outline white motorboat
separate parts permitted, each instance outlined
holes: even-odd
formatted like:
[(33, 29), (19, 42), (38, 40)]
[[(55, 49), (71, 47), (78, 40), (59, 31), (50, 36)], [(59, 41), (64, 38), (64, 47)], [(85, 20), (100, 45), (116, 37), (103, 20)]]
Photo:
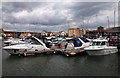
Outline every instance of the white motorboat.
[(29, 42), (27, 43), (22, 44), (24, 43), (20, 44), (19, 44), (8, 46), (3, 47), (4, 50), (8, 50), (6, 51), (8, 52), (12, 55), (22, 55), (26, 56), (27, 55), (32, 54), (45, 53), (50, 52), (52, 51), (48, 48), (46, 46), (42, 41), (37, 38), (33, 36), (31, 37), (27, 39), (26, 38), (26, 42)]
[(80, 37), (78, 38), (73, 38), (66, 41), (67, 40), (63, 40), (60, 44), (59, 42), (58, 47), (54, 46), (50, 47), (54, 49), (54, 53), (60, 52), (61, 53), (67, 55), (65, 56), (75, 55), (79, 53), (84, 53), (85, 49), (84, 51), (84, 48), (90, 46), (90, 42), (87, 40), (85, 39), (87, 38)]
[(99, 39), (94, 39), (91, 46), (90, 46), (86, 48), (84, 48), (86, 52), (90, 55), (106, 55), (118, 52), (118, 50), (116, 46), (109, 46), (108, 40), (103, 38), (97, 38)]

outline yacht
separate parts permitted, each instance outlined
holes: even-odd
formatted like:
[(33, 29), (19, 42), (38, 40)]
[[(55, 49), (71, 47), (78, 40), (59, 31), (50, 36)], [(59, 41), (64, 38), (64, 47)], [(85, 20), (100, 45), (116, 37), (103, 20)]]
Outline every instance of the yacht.
[(90, 44), (90, 43), (86, 38), (82, 37), (79, 37), (75, 38), (69, 38), (71, 39), (64, 40), (57, 45), (59, 46), (54, 46), (57, 44), (53, 44), (55, 45), (50, 48), (53, 49), (54, 49), (54, 53), (58, 53), (58, 52), (63, 54), (67, 56), (75, 55), (79, 53), (83, 53), (84, 55), (84, 50), (85, 52), (84, 48), (89, 46)]
[(89, 55), (106, 55), (118, 52), (118, 50), (116, 46), (109, 46), (109, 44), (108, 39), (100, 38), (96, 39), (94, 39), (91, 45), (91, 46), (84, 48), (85, 50), (88, 54)]
[(39, 39), (37, 37), (31, 36), (33, 37), (30, 37), (26, 39), (26, 43), (17, 44), (3, 47), (3, 50), (5, 50), (12, 55), (20, 55), (18, 56), (22, 55), (26, 56), (29, 55), (33, 55), (41, 53), (45, 53), (46, 54), (51, 52), (51, 50), (50, 49), (46, 47), (45, 43), (44, 43)]

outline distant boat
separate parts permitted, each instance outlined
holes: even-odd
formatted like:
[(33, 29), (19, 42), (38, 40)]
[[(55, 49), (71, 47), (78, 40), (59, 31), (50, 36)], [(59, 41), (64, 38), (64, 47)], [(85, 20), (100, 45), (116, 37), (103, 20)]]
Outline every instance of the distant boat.
[(48, 48), (46, 46), (43, 42), (36, 37), (33, 36), (29, 38), (25, 41), (29, 43), (25, 43), (13, 45), (3, 47), (4, 50), (8, 50), (6, 51), (12, 55), (22, 55), (26, 56), (32, 54), (32, 55), (40, 53), (45, 53), (50, 52), (52, 51)]
[(11, 45), (24, 43), (26, 42), (21, 40), (23, 39), (15, 38), (9, 37), (11, 38), (9, 38), (6, 40), (4, 42), (5, 45)]
[(113, 46), (109, 46), (108, 40), (103, 38), (99, 38), (94, 40), (93, 39), (92, 45), (86, 48), (85, 49), (86, 52), (90, 55), (106, 55), (118, 52), (118, 51), (117, 47)]

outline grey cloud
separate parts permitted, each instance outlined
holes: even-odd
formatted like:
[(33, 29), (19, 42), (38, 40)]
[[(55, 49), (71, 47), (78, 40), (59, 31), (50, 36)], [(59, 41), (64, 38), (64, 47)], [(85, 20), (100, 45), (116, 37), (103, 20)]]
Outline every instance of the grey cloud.
[[(46, 29), (48, 32), (48, 30), (51, 31), (51, 30), (55, 31), (59, 28), (57, 27), (61, 28), (61, 30), (67, 30), (68, 27), (70, 27), (65, 24), (69, 23), (76, 22), (78, 26), (78, 27), (82, 27), (82, 23), (78, 23), (84, 20), (83, 19), (82, 17), (89, 19), (87, 18), (95, 18), (95, 16), (101, 14), (99, 13), (100, 11), (104, 12), (106, 10), (110, 11), (113, 10), (114, 6), (117, 3), (111, 2), (75, 2), (68, 4), (50, 2), (3, 2), (2, 5), (2, 20), (6, 23), (10, 23), (11, 25), (3, 24), (4, 28), (9, 29), (13, 29), (9, 27), (12, 27), (12, 24), (19, 24), (18, 27), (20, 26), (24, 28), (24, 26), (21, 26), (23, 24), (31, 24), (36, 26), (31, 26), (30, 25), (29, 30), (34, 31), (34, 30), (38, 30), (38, 31)], [(23, 17), (19, 18), (14, 15), (17, 13), (23, 12), (21, 11), (25, 11), (29, 14), (28, 15), (24, 16), (26, 14), (23, 14)], [(95, 23), (91, 23), (89, 24), (85, 24), (84, 27), (92, 28), (96, 28), (96, 27)], [(41, 8), (45, 9), (41, 11), (46, 11), (42, 14), (41, 15), (39, 10), (37, 13), (34, 12), (36, 8), (37, 9), (41, 9)], [(99, 25), (107, 26), (107, 23), (105, 23), (102, 21), (98, 23), (100, 24)], [(113, 20), (110, 20), (111, 23), (109, 24), (113, 23)], [(71, 20), (67, 19), (69, 18), (74, 18)], [(49, 12), (47, 14), (47, 10), (51, 12)], [(63, 27), (61, 25), (65, 26)], [(49, 8), (51, 9), (48, 9)], [(29, 15), (30, 14), (32, 15)], [(19, 32), (19, 29), (18, 30)]]
[(114, 3), (112, 2), (82, 2), (84, 3), (78, 2), (80, 3), (76, 3), (76, 5), (75, 5), (71, 7), (70, 7), (72, 11), (74, 14), (75, 18), (81, 18), (81, 16), (87, 17), (95, 15), (97, 15), (100, 11), (109, 10), (112, 8), (114, 7), (112, 7)]
[(41, 2), (3, 2), (2, 5), (2, 10), (6, 12), (15, 12), (23, 10), (27, 10), (30, 11), (39, 6), (39, 7), (43, 5), (43, 3)]
[[(65, 21), (66, 19), (65, 18), (61, 18), (61, 16), (57, 15), (57, 13), (56, 11), (54, 17), (52, 17), (48, 18), (48, 16), (44, 16), (44, 17), (45, 18), (41, 19), (42, 16), (38, 17), (36, 15), (31, 17), (25, 18), (27, 17), (20, 19), (21, 18), (16, 18), (12, 16), (12, 13), (16, 13), (21, 11), (25, 11), (24, 10), (28, 12), (32, 12), (35, 8), (40, 8), (48, 5), (49, 4), (53, 4), (51, 3), (34, 2), (27, 2), (29, 3), (23, 2), (14, 2), (10, 3), (3, 3), (2, 10), (4, 12), (3, 16), (3, 20), (11, 23), (26, 23), (37, 24), (50, 25), (54, 25), (59, 24)], [(52, 8), (54, 9), (56, 7), (53, 6)], [(58, 7), (57, 10), (60, 10)], [(49, 13), (48, 15), (50, 15)]]

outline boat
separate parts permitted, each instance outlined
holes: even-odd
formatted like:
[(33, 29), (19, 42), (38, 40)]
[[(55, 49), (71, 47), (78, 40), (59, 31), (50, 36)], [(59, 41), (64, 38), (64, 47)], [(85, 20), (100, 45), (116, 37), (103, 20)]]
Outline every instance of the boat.
[(45, 43), (44, 43), (39, 39), (36, 37), (33, 36), (26, 39), (26, 41), (28, 43), (25, 43), (13, 45), (3, 47), (3, 50), (5, 50), (12, 55), (17, 55), (21, 56), (22, 55), (26, 56), (29, 55), (33, 55), (41, 53), (49, 53), (52, 51), (47, 47), (46, 47)]
[(78, 38), (74, 38), (70, 39), (72, 38), (65, 40), (64, 40), (58, 44), (57, 43), (57, 47), (56, 44), (52, 44), (54, 45), (50, 48), (54, 49), (54, 53), (61, 53), (67, 56), (75, 55), (79, 53), (83, 53), (85, 51), (84, 48), (89, 46), (90, 44), (91, 43), (87, 40), (85, 39), (87, 38), (79, 37)]
[(0, 35), (0, 40), (2, 40), (2, 37)]
[(13, 45), (17, 44), (26, 43), (24, 40), (17, 38), (13, 38), (11, 37), (6, 40), (4, 42), (5, 45)]
[(110, 41), (108, 39), (104, 38), (97, 38), (99, 39), (94, 39), (91, 45), (92, 46), (90, 46), (86, 48), (84, 48), (85, 50), (88, 54), (89, 55), (105, 55), (112, 54), (118, 52), (118, 50), (116, 46), (110, 46), (108, 41)]

